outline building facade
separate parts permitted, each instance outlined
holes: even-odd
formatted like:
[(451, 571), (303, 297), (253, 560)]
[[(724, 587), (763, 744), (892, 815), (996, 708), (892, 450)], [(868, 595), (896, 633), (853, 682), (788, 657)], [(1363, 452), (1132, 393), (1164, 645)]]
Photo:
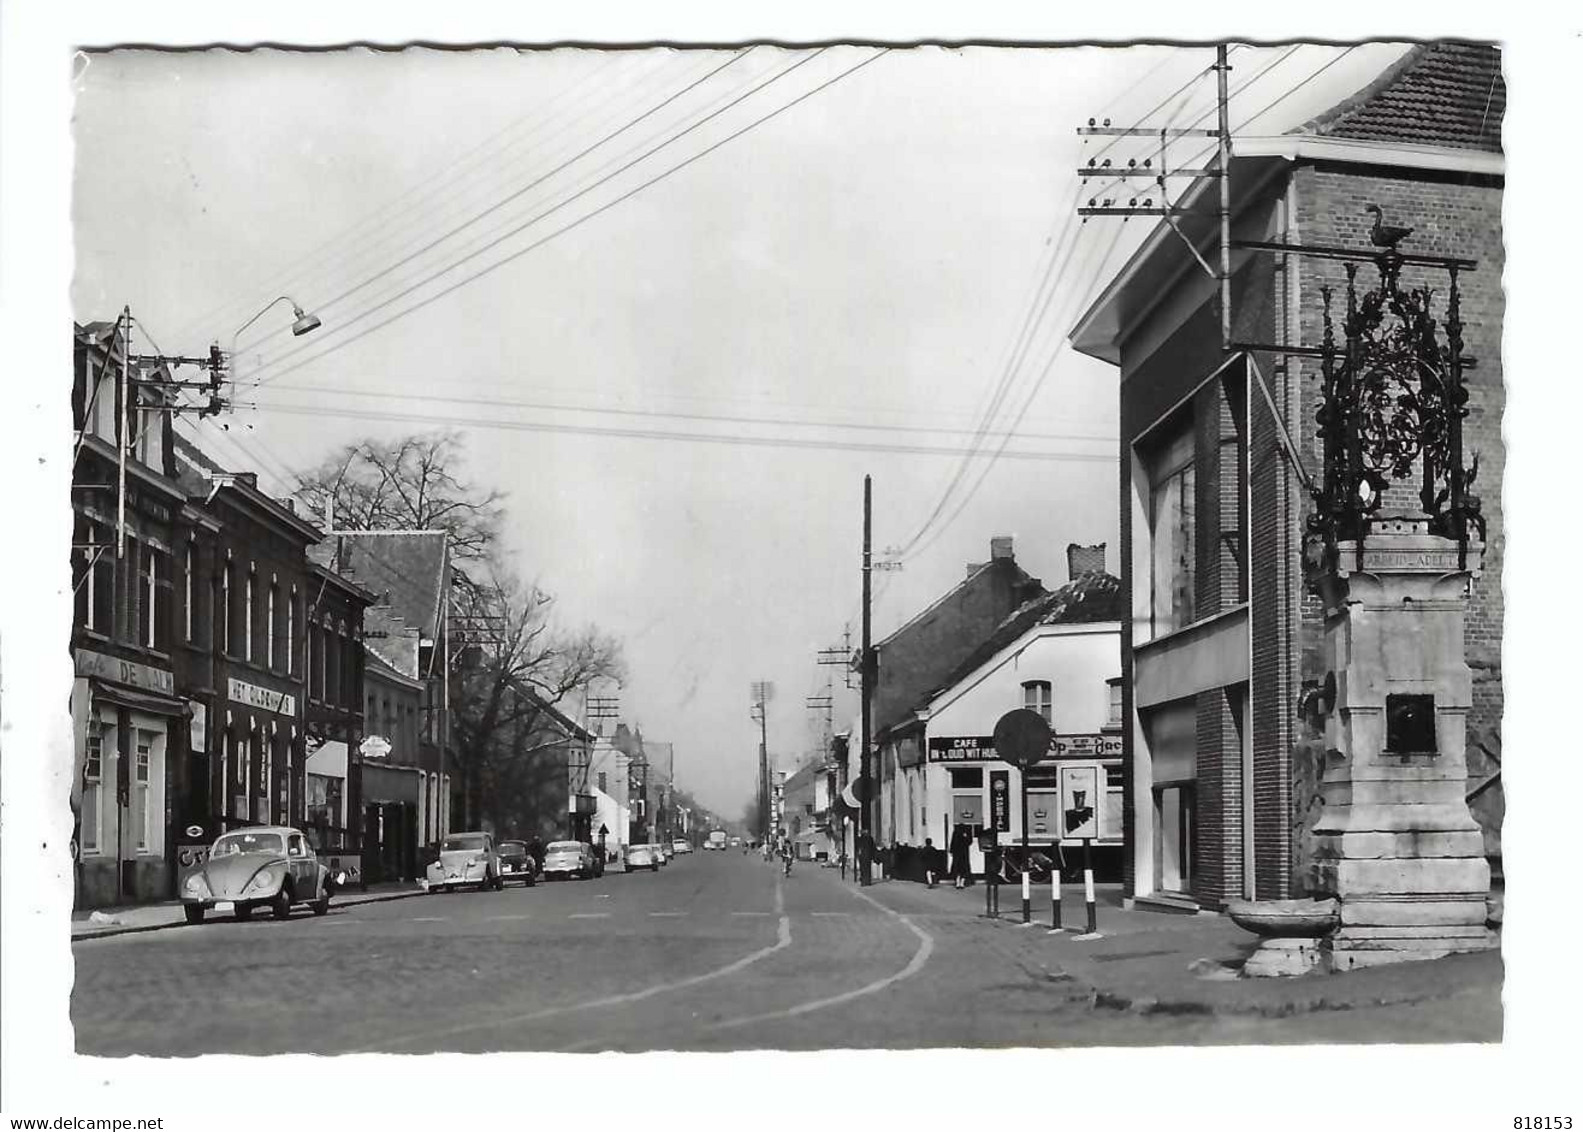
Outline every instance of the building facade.
[[(1237, 138), (1231, 165), (1232, 338), (1248, 348), (1223, 349), (1215, 282), (1196, 270), (1180, 236), (1161, 225), (1113, 280), (1072, 332), (1076, 348), (1120, 368), (1123, 626), (1122, 653), (1129, 896), (1214, 908), (1235, 897), (1282, 898), (1315, 890), (1315, 858), (1309, 828), (1317, 815), (1325, 744), (1304, 709), (1323, 686), (1321, 606), (1302, 586), (1307, 489), (1321, 465), (1316, 412), (1321, 399), (1320, 362), (1310, 354), (1323, 342), (1328, 288), (1334, 318), (1343, 318), (1349, 266), (1372, 287), (1370, 205), (1413, 232), (1402, 251), (1478, 261), (1458, 279), (1465, 351), (1475, 357), (1464, 436), (1479, 455), (1477, 489), (1488, 525), (1483, 575), (1473, 581), (1467, 626), (1475, 703), (1468, 717), (1469, 799), (1497, 864), (1502, 806), (1499, 773), (1502, 516), (1501, 238), (1503, 85), (1497, 48), (1437, 42), (1414, 48), (1377, 82), (1294, 133), (1272, 138)], [(1209, 263), (1220, 255), (1213, 206), (1219, 180), (1205, 178), (1188, 189), (1181, 229)], [(1430, 267), (1409, 266), (1403, 283), (1435, 289), (1444, 319), (1448, 276)], [(1411, 511), (1415, 494), (1398, 489), (1385, 503)]]

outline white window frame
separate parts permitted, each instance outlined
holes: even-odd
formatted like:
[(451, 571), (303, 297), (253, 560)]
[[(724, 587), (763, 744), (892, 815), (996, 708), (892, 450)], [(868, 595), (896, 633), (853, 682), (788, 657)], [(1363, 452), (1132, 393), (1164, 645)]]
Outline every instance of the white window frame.
[(297, 587), (293, 585), (290, 591), (290, 597), (287, 604), (286, 639), (286, 661), (285, 668), (288, 674), (294, 676), (297, 672), (295, 649), (294, 645), (295, 631), (295, 611), (297, 603)]
[[(103, 849), (104, 748), (107, 735), (113, 737), (114, 729), (102, 725), (96, 720), (89, 720), (89, 733), (85, 737), (82, 800), (81, 806), (84, 819), (81, 823), (79, 851), (83, 856), (98, 856)], [(90, 795), (93, 800), (93, 818), (91, 822), (86, 819)], [(93, 761), (98, 762), (98, 773), (89, 773)], [(96, 727), (99, 733), (92, 733)]]
[[(222, 655), (231, 655), (232, 642), (231, 637), (232, 620), (234, 613), (232, 606), (232, 583), (234, 571), (234, 564), (228, 553), (222, 574), (221, 595), (221, 607), (219, 619), (222, 639), (218, 643)], [(230, 789), (229, 781), (225, 788)]]
[(138, 819), (136, 823), (136, 850), (140, 853), (150, 853), (153, 841), (151, 829), (152, 821), (152, 798), (151, 794), (154, 753), (153, 748), (158, 733), (140, 728), (135, 730), (133, 785)]
[[(1198, 541), (1196, 424), (1190, 416), (1182, 427), (1145, 461), (1148, 487), (1147, 513), (1149, 544), (1149, 603), (1151, 636), (1158, 637), (1184, 628), (1194, 622), (1198, 614), (1196, 593)], [(1185, 563), (1177, 561), (1173, 534), (1178, 527), (1186, 532), (1188, 543)], [(1162, 531), (1162, 510), (1174, 494), (1178, 523)], [(1175, 598), (1185, 570), (1186, 588), (1186, 609), (1178, 610)]]
[(195, 541), (189, 539), (186, 546), (184, 588), (184, 618), (185, 640), (190, 645), (194, 639), (194, 599), (195, 593), (194, 578), (197, 568)]
[(272, 579), (266, 598), (266, 628), (267, 666), (272, 670), (277, 668), (277, 634), (276, 630), (277, 598), (278, 584)]
[(1022, 682), (1023, 708), (1038, 712), (1048, 724), (1053, 718), (1053, 686), (1050, 680), (1030, 680)]
[(253, 645), (253, 631), (255, 608), (255, 572), (250, 566), (245, 585), (244, 651), (242, 656), (250, 663), (255, 661)]
[(142, 553), (146, 555), (147, 567), (145, 578), (144, 624), (143, 643), (146, 648), (155, 649), (157, 641), (157, 606), (159, 553), (150, 543), (143, 543)]

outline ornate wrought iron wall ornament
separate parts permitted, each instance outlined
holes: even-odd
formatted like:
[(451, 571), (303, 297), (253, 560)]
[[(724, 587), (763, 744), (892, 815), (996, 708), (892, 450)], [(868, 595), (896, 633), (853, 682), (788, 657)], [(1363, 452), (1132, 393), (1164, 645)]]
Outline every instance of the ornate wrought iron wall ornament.
[[(1478, 461), (1463, 467), (1462, 423), (1467, 414), (1458, 271), (1464, 262), (1403, 255), (1395, 246), (1411, 229), (1391, 229), (1389, 234), (1403, 233), (1371, 258), (1379, 274), (1378, 286), (1359, 293), (1357, 262), (1347, 262), (1343, 343), (1337, 343), (1332, 288), (1322, 287), (1321, 397), (1317, 417), (1324, 466), (1307, 529), (1322, 540), (1322, 561), (1309, 560), (1312, 566), (1334, 569), (1336, 542), (1354, 540), (1360, 560), (1369, 520), (1379, 512), (1391, 487), (1419, 475), (1418, 503), (1433, 533), (1458, 541), (1464, 562), (1470, 529), (1485, 535), (1480, 500), (1468, 490), (1476, 478)], [(1449, 273), (1443, 344), (1430, 287), (1402, 288), (1401, 273), (1404, 261), (1441, 267)]]

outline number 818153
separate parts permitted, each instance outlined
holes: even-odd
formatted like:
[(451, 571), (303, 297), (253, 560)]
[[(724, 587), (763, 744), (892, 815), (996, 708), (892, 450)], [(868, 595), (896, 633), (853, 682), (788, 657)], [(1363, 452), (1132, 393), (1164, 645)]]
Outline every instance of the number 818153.
[(1513, 1118), (1513, 1128), (1522, 1132), (1569, 1132), (1573, 1127), (1573, 1120), (1571, 1116), (1519, 1116)]

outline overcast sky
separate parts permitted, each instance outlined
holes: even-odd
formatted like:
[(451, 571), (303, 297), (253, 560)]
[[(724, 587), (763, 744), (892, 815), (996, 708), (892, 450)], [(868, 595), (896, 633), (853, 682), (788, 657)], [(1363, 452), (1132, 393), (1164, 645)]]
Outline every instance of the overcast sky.
[[(774, 681), (769, 747), (785, 767), (811, 748), (814, 717), (803, 704), (835, 671), (816, 667), (815, 654), (858, 628), (862, 475), (874, 475), (876, 549), (917, 544), (878, 584), (876, 640), (958, 581), (996, 535), (1015, 535), (1018, 560), (1052, 586), (1065, 580), (1065, 544), (1104, 542), (1117, 569), (1116, 371), (1055, 348), (1086, 299), (1148, 231), (1144, 221), (1068, 224), (1087, 150), (1074, 128), (1092, 116), (1130, 125), (1165, 100), (1148, 124), (1190, 125), (1213, 105), (1212, 76), (1177, 90), (1213, 60), (1212, 49), (831, 49), (823, 52), (751, 51), (117, 52), (78, 57), (75, 133), (76, 318), (108, 320), (129, 304), (149, 345), (174, 354), (222, 344), (270, 299), (285, 292), (324, 320), (315, 335), (294, 341), (283, 304), (240, 338), (237, 414), (203, 441), (223, 463), (256, 470), (275, 493), (344, 442), (453, 423), (465, 433), (471, 477), (509, 492), (508, 544), (518, 570), (553, 593), (565, 625), (595, 624), (623, 640), (631, 676), (620, 693), (625, 721), (675, 745), (678, 780), (734, 817), (754, 788), (757, 729), (749, 717), (749, 682)], [(1247, 131), (1280, 133), (1352, 93), (1403, 52), (1380, 43), (1346, 52), (1333, 47), (1243, 49), (1233, 54), (1233, 89), (1271, 68), (1232, 100), (1237, 125), (1306, 81)], [(967, 461), (979, 421), (1009, 371), (989, 436)], [(836, 679), (836, 727), (852, 719), (856, 701)], [(1043, 312), (1025, 349), (1012, 353), (1031, 309)], [(1055, 255), (1054, 289), (1036, 289)]]

